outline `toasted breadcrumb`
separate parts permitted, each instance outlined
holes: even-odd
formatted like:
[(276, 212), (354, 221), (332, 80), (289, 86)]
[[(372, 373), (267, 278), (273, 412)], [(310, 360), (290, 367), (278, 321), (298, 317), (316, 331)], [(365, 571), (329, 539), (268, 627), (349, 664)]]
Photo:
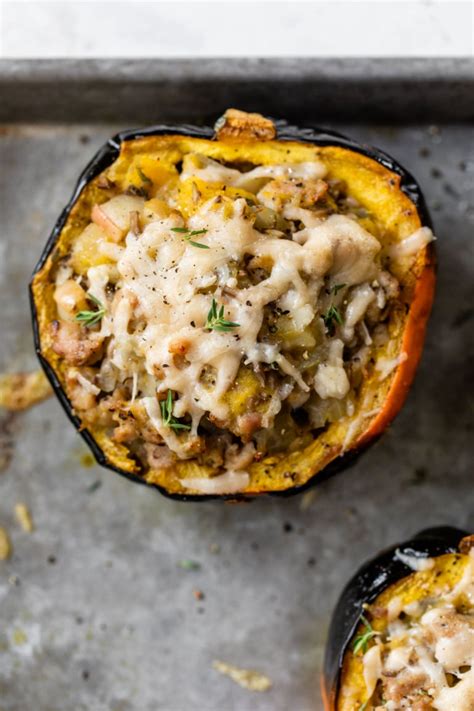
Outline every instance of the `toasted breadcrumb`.
[(215, 127), (216, 135), (219, 140), (231, 139), (270, 140), (276, 138), (276, 129), (274, 123), (270, 120), (257, 113), (248, 113), (233, 109), (229, 109), (217, 121)]
[(43, 372), (38, 370), (30, 373), (9, 373), (0, 375), (0, 406), (12, 411), (19, 411), (24, 410), (38, 403), (51, 396), (52, 390), (50, 385)]
[(304, 493), (301, 499), (300, 504), (300, 511), (307, 511), (312, 505), (317, 496), (316, 490), (312, 489)]
[(5, 528), (0, 527), (0, 560), (6, 560), (11, 557), (12, 549), (11, 542), (9, 536)]
[(15, 506), (15, 515), (17, 519), (23, 530), (28, 533), (32, 532), (34, 528), (33, 522), (30, 511), (27, 506), (23, 503), (17, 503)]
[(474, 534), (473, 534), (466, 536), (461, 540), (459, 545), (459, 549), (462, 554), (468, 555), (471, 549), (474, 548)]
[(263, 692), (269, 690), (272, 685), (272, 681), (265, 675), (259, 672), (252, 670), (240, 668), (215, 659), (213, 662), (213, 668), (220, 673), (229, 677), (235, 682), (244, 688), (252, 691)]

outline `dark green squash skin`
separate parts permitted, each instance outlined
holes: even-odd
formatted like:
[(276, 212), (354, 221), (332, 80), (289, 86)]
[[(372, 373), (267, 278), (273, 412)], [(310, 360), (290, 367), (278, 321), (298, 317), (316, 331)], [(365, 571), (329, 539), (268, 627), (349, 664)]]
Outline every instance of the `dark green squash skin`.
[(465, 531), (451, 527), (437, 527), (423, 530), (412, 538), (384, 550), (363, 565), (349, 581), (340, 596), (333, 612), (327, 639), (321, 684), (324, 697), (329, 703), (329, 708), (335, 710), (344, 655), (353, 637), (360, 620), (364, 604), (372, 602), (387, 588), (413, 572), (410, 568), (400, 561), (395, 555), (397, 550), (405, 554), (423, 557), (434, 557), (449, 553), (458, 552), (458, 546), (462, 538), (468, 535)]
[[(213, 128), (184, 125), (157, 125), (151, 127), (124, 131), (111, 138), (102, 146), (83, 171), (80, 176), (69, 201), (56, 222), (33, 273), (32, 278), (40, 271), (49, 256), (54, 249), (71, 210), (86, 185), (115, 161), (119, 155), (121, 143), (146, 136), (175, 134), (199, 138), (212, 139), (215, 133)], [(432, 224), (421, 189), (413, 176), (389, 155), (373, 147), (357, 143), (336, 132), (320, 128), (301, 128), (288, 125), (285, 121), (275, 120), (278, 140), (306, 142), (322, 146), (328, 145), (343, 147), (371, 158), (401, 177), (400, 188), (414, 204), (424, 225), (431, 227)], [(39, 328), (37, 314), (30, 281), (29, 289), (35, 349), (42, 367), (53, 389), (68, 417), (89, 447), (96, 460), (100, 465), (113, 471), (136, 483), (140, 483), (159, 490), (166, 497), (182, 501), (199, 501), (216, 499), (235, 501), (247, 501), (253, 499), (245, 494), (219, 495), (205, 495), (171, 494), (163, 487), (156, 484), (149, 484), (138, 476), (129, 473), (109, 463), (104, 453), (88, 430), (82, 428), (80, 419), (74, 415), (72, 406), (52, 368), (41, 353)], [(358, 450), (351, 450), (331, 463), (301, 486), (278, 492), (265, 492), (271, 496), (288, 497), (303, 491), (352, 465), (361, 453), (375, 442), (378, 438), (375, 438)]]

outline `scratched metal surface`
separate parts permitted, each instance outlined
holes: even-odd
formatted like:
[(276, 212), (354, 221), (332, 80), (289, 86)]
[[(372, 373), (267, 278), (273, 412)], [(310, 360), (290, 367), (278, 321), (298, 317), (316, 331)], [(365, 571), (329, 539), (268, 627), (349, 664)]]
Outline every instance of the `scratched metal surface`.
[[(248, 505), (176, 503), (88, 463), (84, 446), (54, 399), (18, 417), (3, 417), (1, 427), (0, 524), (9, 530), (15, 551), (10, 561), (0, 563), (0, 711), (288, 711), (321, 711), (318, 682), (329, 615), (342, 586), (357, 565), (381, 548), (425, 526), (444, 523), (474, 528), (472, 492), (473, 255), (474, 131), (469, 126), (365, 128), (359, 125), (338, 127), (355, 138), (385, 148), (418, 176), (435, 220), (439, 259), (438, 291), (423, 362), (405, 409), (387, 434), (353, 468), (317, 487), (315, 499), (263, 499)], [(39, 126), (15, 125), (1, 131), (1, 251), (0, 370), (35, 368), (26, 284), (54, 220), (71, 191), (76, 175), (93, 152), (118, 126)], [(259, 694), (246, 691), (212, 669), (213, 658), (260, 670), (272, 678), (273, 689)], [(18, 500), (27, 503), (34, 517), (35, 532), (24, 534), (14, 519), (13, 508)], [(184, 570), (177, 564), (185, 558), (200, 562), (200, 570)], [(195, 589), (204, 592), (203, 600), (195, 599)]]

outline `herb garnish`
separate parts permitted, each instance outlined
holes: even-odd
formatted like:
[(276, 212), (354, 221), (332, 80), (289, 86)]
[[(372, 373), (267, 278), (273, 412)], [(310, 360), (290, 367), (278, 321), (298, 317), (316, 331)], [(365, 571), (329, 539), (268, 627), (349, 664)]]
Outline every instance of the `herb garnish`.
[(152, 180), (144, 173), (140, 167), (137, 167), (137, 172), (139, 176), (143, 183), (152, 184)]
[(180, 422), (175, 418), (172, 412), (173, 408), (173, 392), (169, 389), (168, 390), (166, 399), (160, 402), (161, 413), (163, 422), (164, 425), (174, 430), (184, 429), (185, 430), (190, 430), (192, 426)]
[(366, 631), (359, 635), (354, 639), (353, 652), (356, 656), (359, 652), (365, 653), (367, 649), (368, 642), (374, 637), (378, 635), (379, 633), (375, 631), (370, 623), (362, 613), (360, 618), (364, 625), (366, 629)]
[(186, 559), (179, 561), (178, 566), (186, 570), (199, 570), (201, 567), (200, 563), (196, 561), (187, 559)]
[[(333, 304), (332, 303), (327, 312), (323, 316), (324, 323), (326, 327), (332, 336), (335, 329), (335, 323), (342, 325), (343, 323), (343, 318), (340, 311), (338, 307)], [(330, 290), (325, 293), (337, 295), (338, 291), (339, 291), (347, 285), (344, 282), (339, 284), (335, 284)]]
[(217, 303), (213, 297), (211, 307), (208, 313), (206, 323), (204, 327), (205, 329), (223, 332), (227, 332), (235, 328), (240, 326), (240, 324), (235, 322), (229, 321), (224, 318), (224, 307), (223, 305), (218, 309)]
[(175, 227), (170, 230), (179, 234), (187, 241), (193, 246), (198, 248), (205, 249), (209, 249), (209, 246), (199, 242), (192, 240), (191, 238), (199, 235), (207, 233), (207, 229), (194, 230), (190, 231), (188, 228), (180, 227)]
[(370, 700), (370, 699), (366, 701), (359, 707), (358, 711), (366, 711), (367, 706)]
[(341, 314), (339, 310), (335, 305), (331, 305), (325, 315), (323, 315), (324, 325), (330, 330), (334, 328), (334, 322), (340, 325), (344, 324), (343, 323), (343, 319)]
[(87, 298), (91, 301), (98, 307), (96, 311), (85, 310), (78, 312), (75, 316), (75, 321), (79, 322), (89, 328), (95, 325), (102, 319), (106, 312), (105, 308), (102, 304), (96, 297), (91, 294), (87, 294)]

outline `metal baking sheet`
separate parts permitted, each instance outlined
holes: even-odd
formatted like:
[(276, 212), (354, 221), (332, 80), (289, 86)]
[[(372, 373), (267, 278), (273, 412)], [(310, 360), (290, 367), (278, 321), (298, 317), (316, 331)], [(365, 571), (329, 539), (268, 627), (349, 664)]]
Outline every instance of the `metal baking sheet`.
[[(2, 415), (0, 426), (0, 522), (11, 534), (14, 552), (10, 561), (0, 563), (0, 711), (322, 711), (318, 685), (329, 616), (342, 586), (357, 566), (376, 551), (428, 525), (450, 524), (474, 529), (472, 490), (473, 257), (474, 127), (434, 121), (440, 96), (436, 88), (432, 115), (427, 84), (422, 90), (424, 123), (378, 125), (353, 121), (349, 108), (340, 104), (324, 124), (388, 151), (418, 177), (433, 215), (438, 239), (439, 275), (437, 296), (422, 364), (406, 406), (388, 433), (350, 469), (318, 486), (313, 494), (287, 499), (262, 498), (250, 504), (175, 503), (95, 466), (55, 399), (18, 416)], [(27, 294), (28, 278), (55, 219), (70, 193), (77, 175), (97, 147), (111, 134), (130, 123), (129, 107), (110, 124), (81, 122), (53, 124), (50, 102), (56, 85), (44, 77), (44, 101), (33, 95), (34, 116), (29, 117), (19, 97), (3, 107), (0, 134), (1, 189), (0, 280), (1, 309), (0, 371), (35, 368)], [(246, 691), (212, 669), (214, 659), (263, 672), (273, 680), (272, 690), (261, 693)], [(31, 535), (22, 531), (12, 512), (17, 501), (28, 504), (36, 527)], [(91, 119), (97, 122), (115, 103), (115, 88), (109, 80)], [(171, 117), (159, 104), (152, 111), (156, 122)], [(179, 566), (184, 559), (198, 562), (199, 570), (189, 570)], [(295, 105), (304, 106), (306, 97), (300, 84)], [(253, 108), (267, 111), (269, 105), (255, 97)], [(30, 88), (39, 79), (30, 66)], [(65, 68), (56, 64), (58, 77)]]
[(125, 60), (106, 59), (94, 60), (21, 60), (0, 63), (0, 121), (120, 121), (130, 126), (154, 121), (213, 122), (218, 114), (230, 106), (237, 106), (245, 110), (263, 110), (269, 115), (305, 123), (336, 120), (400, 122), (426, 120), (429, 108), (429, 121), (474, 121), (474, 65), (472, 58), (430, 59), (417, 58), (323, 59), (199, 59), (176, 60), (163, 59)]

